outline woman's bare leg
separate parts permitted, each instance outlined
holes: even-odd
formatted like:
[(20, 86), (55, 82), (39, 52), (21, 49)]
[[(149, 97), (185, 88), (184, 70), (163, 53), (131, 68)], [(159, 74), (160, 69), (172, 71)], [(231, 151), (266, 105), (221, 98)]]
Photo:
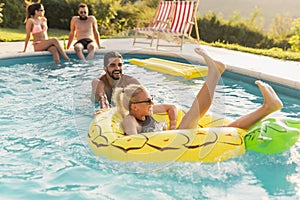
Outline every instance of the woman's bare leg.
[(59, 53), (56, 47), (54, 46), (50, 46), (48, 49), (48, 51), (52, 53), (53, 57), (53, 60), (57, 63), (55, 64), (60, 64), (60, 60)]
[(68, 56), (66, 55), (65, 51), (64, 51), (59, 43), (59, 41), (55, 38), (50, 38), (52, 39), (44, 40), (40, 41), (40, 43), (36, 43), (34, 46), (34, 50), (37, 51), (43, 51), (48, 50), (49, 47), (54, 46), (56, 47), (60, 55), (66, 60), (70, 60)]
[(213, 99), (215, 90), (219, 80), (222, 74), (225, 70), (226, 69), (226, 65), (222, 63), (211, 58), (208, 53), (204, 50), (200, 48), (195, 48), (195, 52), (204, 58), (208, 67), (208, 75), (204, 84), (197, 95), (191, 107), (187, 113), (186, 113), (181, 122), (178, 128), (181, 129), (185, 129), (196, 128), (198, 123), (198, 120), (203, 116), (204, 116), (210, 107)]
[(48, 39), (53, 42), (53, 44), (57, 49), (61, 56), (66, 60), (71, 60), (69, 58), (63, 49), (59, 42), (56, 38), (50, 38), (52, 39)]
[(256, 81), (255, 83), (257, 84), (264, 98), (264, 102), (263, 105), (256, 110), (240, 118), (228, 125), (230, 127), (235, 127), (245, 129), (247, 129), (254, 125), (254, 124), (258, 122), (268, 115), (282, 108), (284, 106), (283, 105), (281, 101), (271, 86), (261, 81)]

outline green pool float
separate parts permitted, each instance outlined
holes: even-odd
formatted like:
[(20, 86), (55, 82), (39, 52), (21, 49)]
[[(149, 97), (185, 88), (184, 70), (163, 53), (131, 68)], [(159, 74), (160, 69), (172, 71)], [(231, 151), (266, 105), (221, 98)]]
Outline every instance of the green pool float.
[(287, 150), (297, 142), (300, 136), (300, 119), (282, 118), (270, 118), (263, 120), (257, 124), (252, 128), (248, 131), (244, 138), (246, 150), (249, 151), (253, 151), (258, 152), (264, 154), (274, 154), (282, 152)]

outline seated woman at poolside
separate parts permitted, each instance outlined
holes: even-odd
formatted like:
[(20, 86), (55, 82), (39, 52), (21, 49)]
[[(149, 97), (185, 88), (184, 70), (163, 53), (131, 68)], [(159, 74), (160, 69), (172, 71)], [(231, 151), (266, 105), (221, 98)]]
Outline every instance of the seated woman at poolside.
[(69, 60), (69, 58), (66, 54), (56, 38), (52, 38), (48, 39), (47, 30), (47, 20), (44, 16), (44, 9), (43, 5), (39, 3), (35, 3), (27, 7), (26, 12), (26, 20), (25, 18), (26, 26), (26, 35), (25, 44), (23, 52), (26, 52), (27, 46), (30, 39), (31, 32), (33, 36), (33, 41), (34, 51), (46, 51), (46, 50), (50, 51), (53, 55), (53, 59), (58, 65), (60, 62), (60, 54), (65, 60)]
[[(114, 96), (118, 111), (122, 114), (124, 119), (122, 123), (124, 130), (127, 135), (136, 134), (144, 132), (161, 131), (163, 127), (157, 123), (151, 115), (160, 112), (167, 112), (170, 120), (170, 125), (169, 129), (176, 129), (177, 111), (175, 105), (165, 104), (160, 104), (154, 105), (152, 97), (149, 94), (145, 87), (138, 85), (134, 85), (132, 84), (123, 89), (124, 88), (117, 88)], [(197, 95), (191, 107), (183, 118), (177, 129), (191, 129), (197, 127), (198, 120), (206, 114), (212, 102), (216, 86), (222, 74), (226, 70), (226, 65), (213, 59), (202, 49), (196, 47), (195, 52), (204, 57), (205, 60), (208, 66), (208, 75), (204, 84)], [(264, 102), (262, 106), (256, 110), (238, 119), (226, 126), (247, 129), (268, 115), (282, 108), (282, 103), (274, 91), (271, 86), (261, 81), (254, 82), (257, 84), (264, 98)]]

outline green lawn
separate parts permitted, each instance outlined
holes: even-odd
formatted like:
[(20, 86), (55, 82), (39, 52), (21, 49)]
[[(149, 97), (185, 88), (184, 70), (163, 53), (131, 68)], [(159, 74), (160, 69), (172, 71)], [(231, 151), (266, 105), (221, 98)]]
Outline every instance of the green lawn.
[[(22, 28), (16, 29), (0, 28), (0, 42), (7, 42), (20, 41), (24, 41), (26, 36), (25, 30), (25, 26)], [(66, 40), (68, 37), (69, 32), (70, 31), (66, 30), (55, 29), (52, 28), (48, 30), (48, 36), (51, 37), (56, 37), (61, 40), (65, 38)]]
[[(283, 50), (278, 48), (268, 49), (257, 49), (245, 47), (239, 45), (233, 44), (225, 44), (216, 42), (214, 43), (209, 43), (201, 42), (201, 43), (206, 45), (224, 48), (234, 50), (251, 53), (254, 54), (263, 55), (267, 56), (284, 60), (300, 61), (300, 53), (298, 52), (284, 51)], [(0, 28), (0, 42), (24, 41), (26, 36), (25, 31), (25, 27), (21, 27), (23, 28), (16, 29)], [(61, 40), (65, 39), (67, 40), (69, 32), (68, 30), (63, 30), (50, 28), (48, 32), (49, 37), (56, 37)]]

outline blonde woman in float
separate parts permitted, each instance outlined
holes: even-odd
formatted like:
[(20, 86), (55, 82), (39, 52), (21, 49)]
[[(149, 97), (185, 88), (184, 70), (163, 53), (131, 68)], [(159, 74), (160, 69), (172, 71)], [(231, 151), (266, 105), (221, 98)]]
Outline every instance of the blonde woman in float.
[[(168, 129), (189, 129), (196, 128), (200, 118), (204, 116), (210, 107), (212, 102), (216, 86), (226, 68), (224, 64), (211, 58), (206, 51), (200, 48), (196, 48), (195, 52), (201, 56), (203, 56), (208, 66), (208, 75), (204, 84), (198, 93), (191, 107), (185, 115), (178, 127), (176, 127), (177, 121), (177, 110), (175, 106), (170, 104), (154, 104), (152, 96), (148, 92), (146, 88), (140, 85), (135, 85), (133, 84), (129, 85), (125, 88), (117, 88), (115, 92), (114, 97), (119, 113), (123, 116), (123, 120), (122, 124), (125, 132), (128, 135), (149, 132), (153, 132)], [(257, 84), (264, 98), (264, 103), (258, 109), (243, 116), (226, 126), (245, 129), (249, 128), (268, 115), (282, 108), (282, 103), (271, 86), (261, 81), (254, 82)], [(151, 114), (160, 113), (161, 112), (167, 112), (170, 120), (170, 127), (165, 127), (160, 123), (155, 121)]]
[(53, 59), (58, 65), (60, 62), (60, 54), (65, 60), (69, 60), (69, 58), (64, 51), (59, 42), (57, 38), (52, 38), (48, 39), (47, 28), (48, 30), (47, 21), (47, 20), (44, 15), (45, 11), (43, 5), (39, 3), (36, 3), (29, 5), (26, 10), (26, 17), (25, 21), (26, 25), (26, 35), (25, 44), (23, 52), (26, 52), (26, 50), (32, 33), (33, 39), (33, 43), (34, 51), (48, 51), (52, 53), (53, 55)]

